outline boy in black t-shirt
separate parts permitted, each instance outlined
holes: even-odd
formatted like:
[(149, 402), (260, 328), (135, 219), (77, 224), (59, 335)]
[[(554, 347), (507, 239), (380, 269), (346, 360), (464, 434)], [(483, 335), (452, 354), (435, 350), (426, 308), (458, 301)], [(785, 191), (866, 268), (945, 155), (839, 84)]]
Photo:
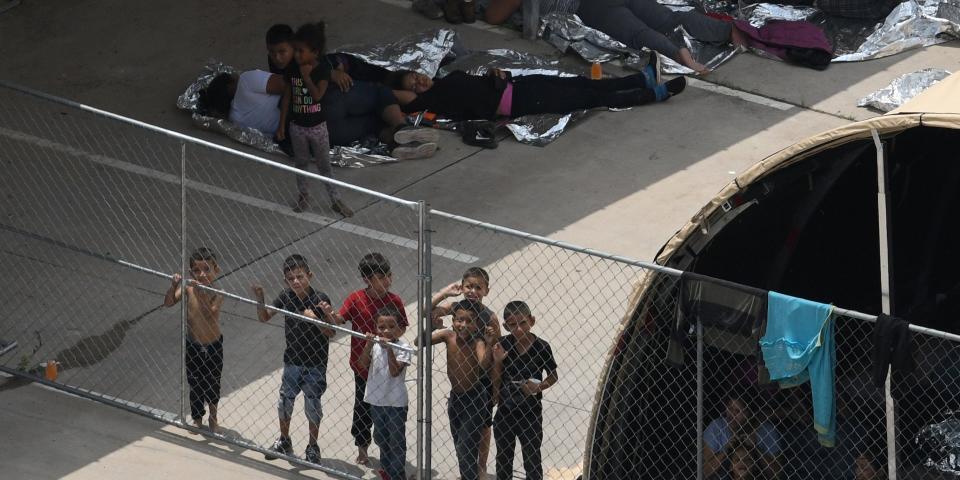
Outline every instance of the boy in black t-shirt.
[[(302, 391), (304, 395), (305, 412), (309, 425), (309, 443), (305, 451), (305, 460), (314, 463), (320, 462), (320, 454), (317, 442), (320, 421), (322, 417), (321, 397), (326, 389), (326, 370), (328, 357), (329, 339), (336, 331), (295, 317), (285, 316), (285, 334), (286, 346), (283, 357), (284, 366), (278, 406), (280, 437), (269, 450), (288, 455), (294, 454), (289, 433), (290, 421), (296, 397)], [(283, 291), (272, 303), (274, 308), (296, 313), (328, 323), (340, 324), (344, 321), (332, 306), (328, 296), (313, 289), (310, 285), (312, 274), (304, 256), (295, 254), (286, 258), (283, 265), (283, 274), (289, 288)], [(258, 317), (261, 322), (267, 322), (276, 312), (265, 307), (263, 287), (254, 286), (253, 290), (258, 303)], [(277, 458), (267, 455), (268, 461)]]
[[(281, 114), (276, 137), (283, 141), (288, 134), (293, 148), (295, 167), (306, 170), (311, 160), (311, 150), (320, 175), (333, 178), (329, 154), (330, 143), (325, 114), (322, 108), (321, 101), (329, 85), (331, 69), (329, 63), (322, 56), (325, 45), (325, 25), (321, 22), (302, 25), (294, 34), (292, 43), (296, 62), (289, 65), (284, 72), (285, 87), (281, 105)], [(352, 216), (354, 212), (342, 201), (338, 189), (330, 183), (324, 183), (334, 212), (346, 217)], [(296, 176), (299, 194), (294, 210), (301, 213), (309, 207), (309, 192), (306, 177)], [(287, 132), (287, 119), (291, 124)]]
[(550, 345), (530, 332), (536, 320), (527, 304), (522, 301), (512, 301), (506, 305), (503, 314), (505, 327), (511, 334), (503, 337), (493, 349), (494, 366), (491, 375), (499, 402), (493, 428), (497, 450), (496, 459), (497, 480), (507, 480), (513, 477), (513, 461), (515, 442), (519, 439), (527, 480), (541, 480), (543, 476), (541, 448), (543, 438), (541, 393), (558, 381), (557, 367)]

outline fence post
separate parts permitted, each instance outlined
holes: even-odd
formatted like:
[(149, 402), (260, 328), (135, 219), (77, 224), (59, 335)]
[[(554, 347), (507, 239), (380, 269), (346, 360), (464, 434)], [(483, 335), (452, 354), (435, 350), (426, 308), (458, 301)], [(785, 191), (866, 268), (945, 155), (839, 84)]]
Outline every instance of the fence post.
[(704, 413), (704, 392), (703, 337), (703, 326), (698, 318), (696, 326), (697, 346), (697, 356), (696, 367), (697, 371), (696, 382), (697, 394), (696, 398), (697, 438), (697, 451), (696, 455), (697, 467), (697, 480), (703, 480), (703, 475), (704, 459), (703, 455)]
[(419, 230), (418, 247), (418, 355), (417, 395), (418, 399), (417, 408), (418, 421), (417, 430), (417, 480), (426, 480), (431, 477), (432, 467), (431, 451), (432, 447), (432, 351), (430, 340), (432, 331), (431, 320), (431, 295), (432, 289), (430, 224), (429, 219), (430, 209), (428, 204), (423, 201), (418, 201)]
[(181, 142), (180, 198), (181, 202), (180, 221), (180, 235), (181, 241), (180, 250), (181, 256), (180, 260), (181, 280), (180, 286), (181, 290), (180, 312), (181, 316), (180, 363), (180, 378), (179, 399), (180, 407), (179, 411), (181, 422), (187, 424), (184, 398), (186, 391), (185, 352), (185, 346), (187, 331), (187, 312), (186, 283), (188, 278), (187, 265), (186, 226), (187, 221), (186, 214), (186, 142)]
[[(871, 133), (875, 144), (877, 164), (878, 215), (881, 297), (881, 311), (888, 315), (893, 313), (892, 296), (892, 276), (890, 270), (890, 235), (888, 221), (888, 210), (889, 201), (886, 193), (888, 184), (887, 177), (887, 167), (883, 144), (876, 130), (872, 128)], [(885, 394), (885, 409), (888, 464), (888, 480), (897, 480), (897, 459), (895, 405), (892, 396), (891, 372), (888, 367), (884, 390)]]

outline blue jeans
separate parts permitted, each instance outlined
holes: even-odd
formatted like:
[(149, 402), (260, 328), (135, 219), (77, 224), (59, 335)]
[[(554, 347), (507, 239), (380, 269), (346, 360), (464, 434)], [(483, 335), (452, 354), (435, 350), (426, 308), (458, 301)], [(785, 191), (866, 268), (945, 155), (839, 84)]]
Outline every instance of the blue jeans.
[(279, 418), (283, 420), (290, 420), (297, 395), (302, 391), (304, 395), (305, 409), (305, 415), (311, 424), (318, 425), (322, 418), (321, 396), (326, 391), (326, 373), (324, 368), (315, 368), (284, 364), (278, 407)]
[(391, 407), (371, 405), (370, 410), (374, 426), (374, 432), (373, 437), (381, 452), (380, 464), (390, 480), (405, 480), (406, 441), (405, 436), (406, 432), (405, 425), (408, 409), (407, 407)]
[(478, 382), (472, 389), (462, 393), (451, 392), (448, 402), (448, 413), (450, 421), (450, 425), (460, 472), (461, 480), (478, 480), (479, 474), (479, 449), (482, 429), (486, 426), (490, 415), (490, 391), (483, 382)]

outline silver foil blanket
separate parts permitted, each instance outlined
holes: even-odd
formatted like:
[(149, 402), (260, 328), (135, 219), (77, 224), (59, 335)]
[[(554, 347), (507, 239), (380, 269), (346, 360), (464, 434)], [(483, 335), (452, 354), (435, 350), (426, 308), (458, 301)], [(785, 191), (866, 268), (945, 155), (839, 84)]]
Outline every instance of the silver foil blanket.
[[(449, 54), (454, 44), (455, 32), (445, 29), (413, 34), (388, 45), (348, 46), (338, 50), (359, 57), (370, 63), (393, 70), (410, 69), (433, 75), (437, 70), (443, 58)], [(184, 93), (179, 96), (176, 103), (178, 108), (192, 112), (193, 122), (201, 128), (217, 131), (236, 141), (268, 153), (283, 153), (271, 137), (255, 129), (239, 127), (226, 119), (200, 114), (197, 107), (200, 91), (221, 73), (238, 74), (237, 69), (214, 60), (209, 60), (203, 73), (188, 86)], [(331, 150), (331, 163), (341, 167), (358, 168), (385, 163), (392, 163), (398, 160), (389, 156), (389, 148), (383, 143), (366, 144), (357, 142), (348, 146), (334, 146)]]
[(949, 76), (951, 72), (941, 69), (929, 68), (903, 75), (895, 79), (887, 86), (860, 99), (857, 104), (860, 107), (869, 107), (884, 112), (889, 112), (899, 107), (926, 89)]
[(951, 418), (941, 422), (923, 427), (914, 439), (915, 443), (923, 458), (925, 466), (960, 477), (960, 420)]
[[(453, 71), (463, 71), (470, 74), (482, 75), (492, 68), (510, 71), (513, 76), (531, 75), (535, 74), (569, 76), (575, 75), (561, 68), (557, 61), (544, 59), (535, 55), (504, 49), (495, 49), (470, 53), (461, 57), (442, 68), (438, 75), (443, 76)], [(545, 146), (560, 136), (568, 125), (586, 115), (585, 110), (564, 115), (550, 114), (530, 115), (513, 119), (505, 123), (506, 127), (519, 142), (536, 146)]]
[[(960, 36), (960, 0), (908, 0), (897, 6), (881, 23), (828, 16), (815, 7), (782, 5), (771, 3), (753, 3), (718, 0), (658, 0), (673, 11), (689, 11), (694, 10), (725, 14), (748, 21), (755, 27), (761, 27), (771, 20), (806, 20), (823, 28), (834, 47), (834, 62), (860, 61), (888, 56), (907, 50), (941, 43)], [(638, 52), (604, 34), (584, 25), (577, 15), (554, 13), (543, 17), (540, 31), (543, 38), (562, 51), (572, 49), (588, 62), (605, 62), (620, 58), (627, 59)], [(711, 44), (699, 41), (691, 36), (680, 26), (668, 36), (676, 43), (686, 46), (697, 61), (712, 69), (739, 53), (732, 46)], [(690, 74), (692, 71), (661, 55), (664, 73)]]

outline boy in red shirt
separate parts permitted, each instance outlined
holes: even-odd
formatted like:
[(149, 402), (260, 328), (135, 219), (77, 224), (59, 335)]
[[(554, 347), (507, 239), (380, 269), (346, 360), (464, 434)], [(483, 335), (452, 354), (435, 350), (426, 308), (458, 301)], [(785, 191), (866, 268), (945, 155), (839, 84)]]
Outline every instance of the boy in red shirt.
[[(351, 293), (345, 300), (340, 312), (345, 322), (351, 322), (353, 330), (364, 334), (371, 333), (376, 334), (376, 316), (378, 311), (388, 306), (393, 306), (400, 312), (399, 327), (404, 328), (408, 326), (404, 304), (399, 296), (389, 291), (392, 284), (392, 276), (389, 262), (382, 254), (374, 252), (364, 256), (359, 263), (358, 268), (361, 276), (366, 284), (366, 288)], [(363, 401), (366, 387), (367, 371), (359, 362), (366, 343), (364, 338), (352, 337), (351, 344), (350, 365), (354, 372), (355, 384), (355, 398), (351, 432), (358, 450), (357, 463), (365, 466), (368, 462), (367, 450), (372, 440), (371, 432), (373, 425), (369, 405)]]

